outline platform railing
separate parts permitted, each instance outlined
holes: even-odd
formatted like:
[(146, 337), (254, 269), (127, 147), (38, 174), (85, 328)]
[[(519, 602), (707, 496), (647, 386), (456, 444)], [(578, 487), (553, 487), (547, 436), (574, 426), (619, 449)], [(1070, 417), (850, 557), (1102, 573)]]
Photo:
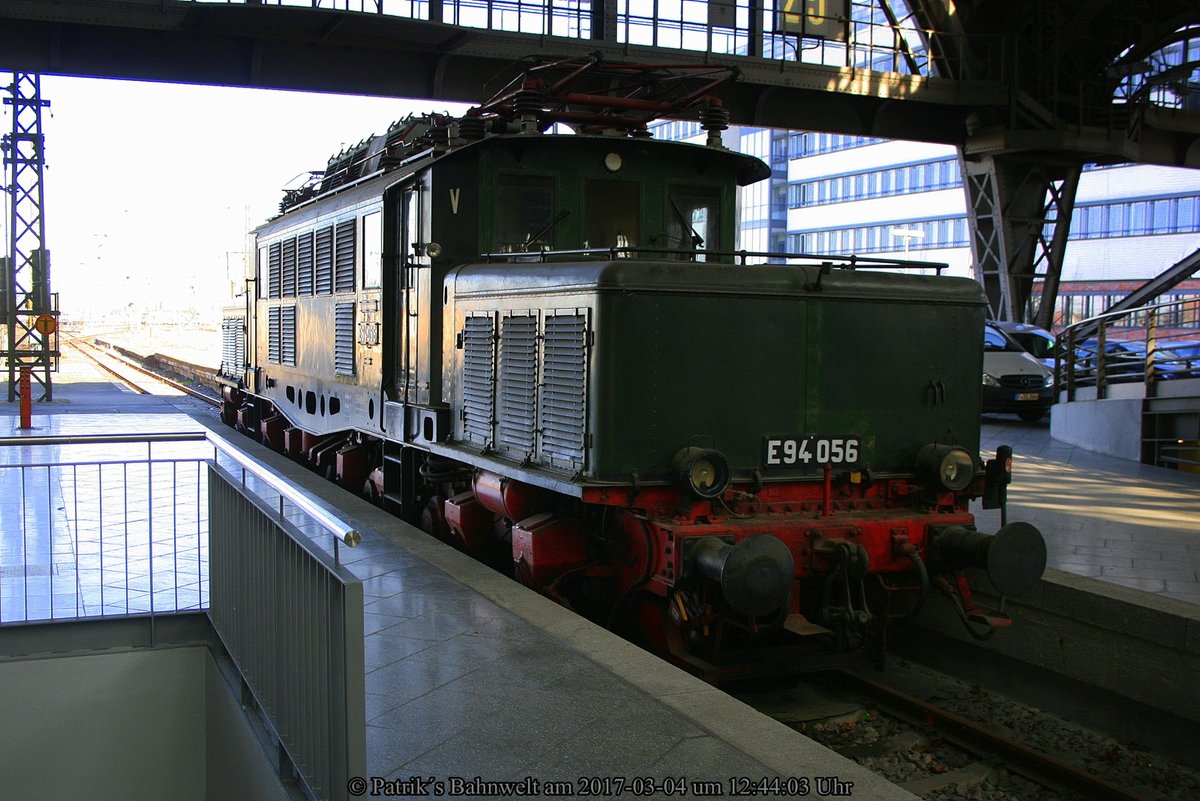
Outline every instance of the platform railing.
[[(204, 433), (181, 434), (124, 436), (104, 435), (48, 437), (28, 436), (0, 438), (0, 589), (0, 623), (197, 610), (207, 607), (207, 515), (204, 509), (204, 455), (156, 457), (155, 446), (160, 443), (204, 442)], [(82, 446), (70, 460), (62, 458), (66, 446)]]
[[(7, 500), (0, 508), (3, 548), (0, 552), (0, 623), (196, 610), (208, 608), (206, 464), (219, 461), (234, 470), (241, 484), (271, 498), (278, 521), (298, 513), (316, 522), (332, 539), (335, 561), (341, 545), (355, 546), (361, 535), (338, 517), (335, 510), (308, 496), (251, 459), (218, 434), (207, 432), (0, 437), (0, 496)], [(188, 456), (162, 456), (156, 445), (203, 442), (202, 451)], [(77, 448), (73, 458), (66, 458), (63, 448)]]
[(296, 528), (227, 471), (212, 463), (208, 483), (212, 600), (208, 615), (255, 702), (278, 739), (282, 757), (289, 759), (315, 798), (345, 798), (348, 779), (365, 774), (365, 727), (363, 584), (320, 549), (314, 548)]
[[(363, 585), (340, 564), (340, 547), (358, 545), (360, 534), (336, 513), (212, 431), (142, 435), (18, 436), (0, 439), (0, 625), (106, 616), (150, 616), (205, 608), (223, 648), (242, 674), (244, 707), (257, 710), (279, 746), (279, 766), (289, 765), (314, 798), (345, 799), (348, 778), (365, 774)], [(162, 455), (163, 444), (198, 445), (203, 453)], [(65, 448), (83, 446), (70, 460)]]
[(1147, 397), (1153, 396), (1159, 382), (1200, 377), (1200, 297), (1169, 302), (1152, 304), (1117, 312), (1104, 313), (1077, 322), (1063, 329), (1056, 338), (1055, 370), (1057, 387), (1063, 401), (1079, 400), (1080, 390), (1088, 389), (1088, 396), (1098, 399), (1108, 398), (1112, 384), (1144, 381)]

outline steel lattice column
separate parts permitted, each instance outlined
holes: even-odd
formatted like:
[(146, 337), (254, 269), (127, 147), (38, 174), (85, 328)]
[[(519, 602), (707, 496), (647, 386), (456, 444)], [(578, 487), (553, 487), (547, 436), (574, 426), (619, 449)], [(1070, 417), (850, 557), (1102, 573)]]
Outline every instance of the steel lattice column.
[[(1065, 164), (1035, 157), (1004, 154), (964, 157), (960, 151), (976, 277), (983, 286), (995, 320), (1034, 321), (1048, 329), (1052, 321), (1081, 167), (1078, 163)], [(1031, 307), (1033, 288), (1037, 279), (1043, 280), (1041, 304), (1035, 312)]]
[[(49, 252), (45, 246), (45, 230), (43, 209), (44, 141), (41, 124), (41, 109), (50, 105), (41, 98), (39, 74), (13, 73), (5, 102), (12, 114), (12, 132), (2, 137), (9, 198), (9, 245), (4, 267), (2, 302), (4, 307), (7, 339), (3, 350), (8, 370), (8, 401), (15, 400), (21, 366), (31, 367), (33, 380), (41, 387), (41, 400), (52, 400), (51, 373), (57, 370), (58, 342), (56, 329), (45, 333), (38, 329), (57, 328), (57, 301), (50, 291)], [(54, 325), (46, 326), (47, 317)]]

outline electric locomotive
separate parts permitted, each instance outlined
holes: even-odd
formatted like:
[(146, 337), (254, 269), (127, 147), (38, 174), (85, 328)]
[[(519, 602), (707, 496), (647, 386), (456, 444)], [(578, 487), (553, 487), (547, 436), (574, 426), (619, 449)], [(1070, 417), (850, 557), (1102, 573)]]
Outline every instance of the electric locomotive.
[[(729, 73), (711, 68), (652, 69), (590, 60), (536, 64), (486, 104), (459, 118), (437, 115), (409, 119), (335, 157), (309, 187), (288, 194), (280, 215), (255, 230), (257, 264), (243, 305), (225, 319), (224, 420), (418, 524), (429, 533), (511, 571), (515, 578), (602, 623), (635, 634), (710, 679), (744, 674), (766, 650), (796, 667), (823, 664), (821, 654), (881, 645), (887, 622), (911, 613), (937, 588), (952, 596), (965, 622), (982, 636), (1009, 621), (1002, 612), (977, 608), (962, 570), (981, 567), (1000, 596), (1028, 591), (1045, 569), (1045, 545), (1032, 525), (1011, 522), (994, 535), (976, 531), (969, 500), (1001, 504), (1009, 468), (1003, 455), (985, 469), (979, 458), (981, 339), (986, 303), (976, 282), (936, 275), (934, 264), (737, 252), (735, 235), (737, 190), (769, 176), (765, 163), (720, 146), (728, 116), (710, 93)], [(707, 145), (652, 140), (645, 122), (657, 114), (699, 117)]]

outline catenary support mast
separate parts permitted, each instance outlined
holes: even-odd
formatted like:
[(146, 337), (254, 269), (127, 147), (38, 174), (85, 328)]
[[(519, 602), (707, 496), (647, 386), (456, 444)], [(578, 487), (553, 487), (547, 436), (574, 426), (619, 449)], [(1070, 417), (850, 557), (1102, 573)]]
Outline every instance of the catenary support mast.
[(14, 72), (4, 102), (11, 114), (12, 122), (11, 132), (4, 135), (3, 143), (8, 209), (8, 248), (3, 260), (3, 279), (0, 283), (0, 306), (3, 310), (6, 336), (3, 353), (8, 375), (8, 401), (16, 400), (21, 367), (30, 367), (34, 392), (44, 402), (52, 399), (52, 373), (57, 370), (58, 348), (57, 317), (57, 296), (50, 291), (50, 258), (46, 245), (43, 201), (44, 171), (44, 137), (41, 124), (42, 110), (50, 104), (41, 98), (39, 74)]

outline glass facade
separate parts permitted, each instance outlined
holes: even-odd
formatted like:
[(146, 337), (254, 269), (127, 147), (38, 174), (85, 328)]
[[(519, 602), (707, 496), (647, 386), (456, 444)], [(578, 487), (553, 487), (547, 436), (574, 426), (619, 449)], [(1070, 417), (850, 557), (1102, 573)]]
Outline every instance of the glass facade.
[[(949, 147), (825, 133), (737, 128), (725, 133), (725, 144), (763, 159), (771, 168), (771, 179), (740, 189), (740, 249), (825, 255), (858, 254), (948, 263), (949, 274), (973, 276), (970, 231), (961, 167), (956, 151)], [(1140, 165), (1088, 166), (1081, 177), (1065, 254), (1057, 324), (1064, 325), (1104, 311), (1119, 298), (1200, 247), (1200, 171)], [(699, 124), (675, 121), (651, 127), (655, 137), (704, 142)], [(1187, 296), (1197, 291), (1189, 282), (1175, 291)], [(1043, 235), (1049, 239), (1054, 225), (1052, 218)]]

